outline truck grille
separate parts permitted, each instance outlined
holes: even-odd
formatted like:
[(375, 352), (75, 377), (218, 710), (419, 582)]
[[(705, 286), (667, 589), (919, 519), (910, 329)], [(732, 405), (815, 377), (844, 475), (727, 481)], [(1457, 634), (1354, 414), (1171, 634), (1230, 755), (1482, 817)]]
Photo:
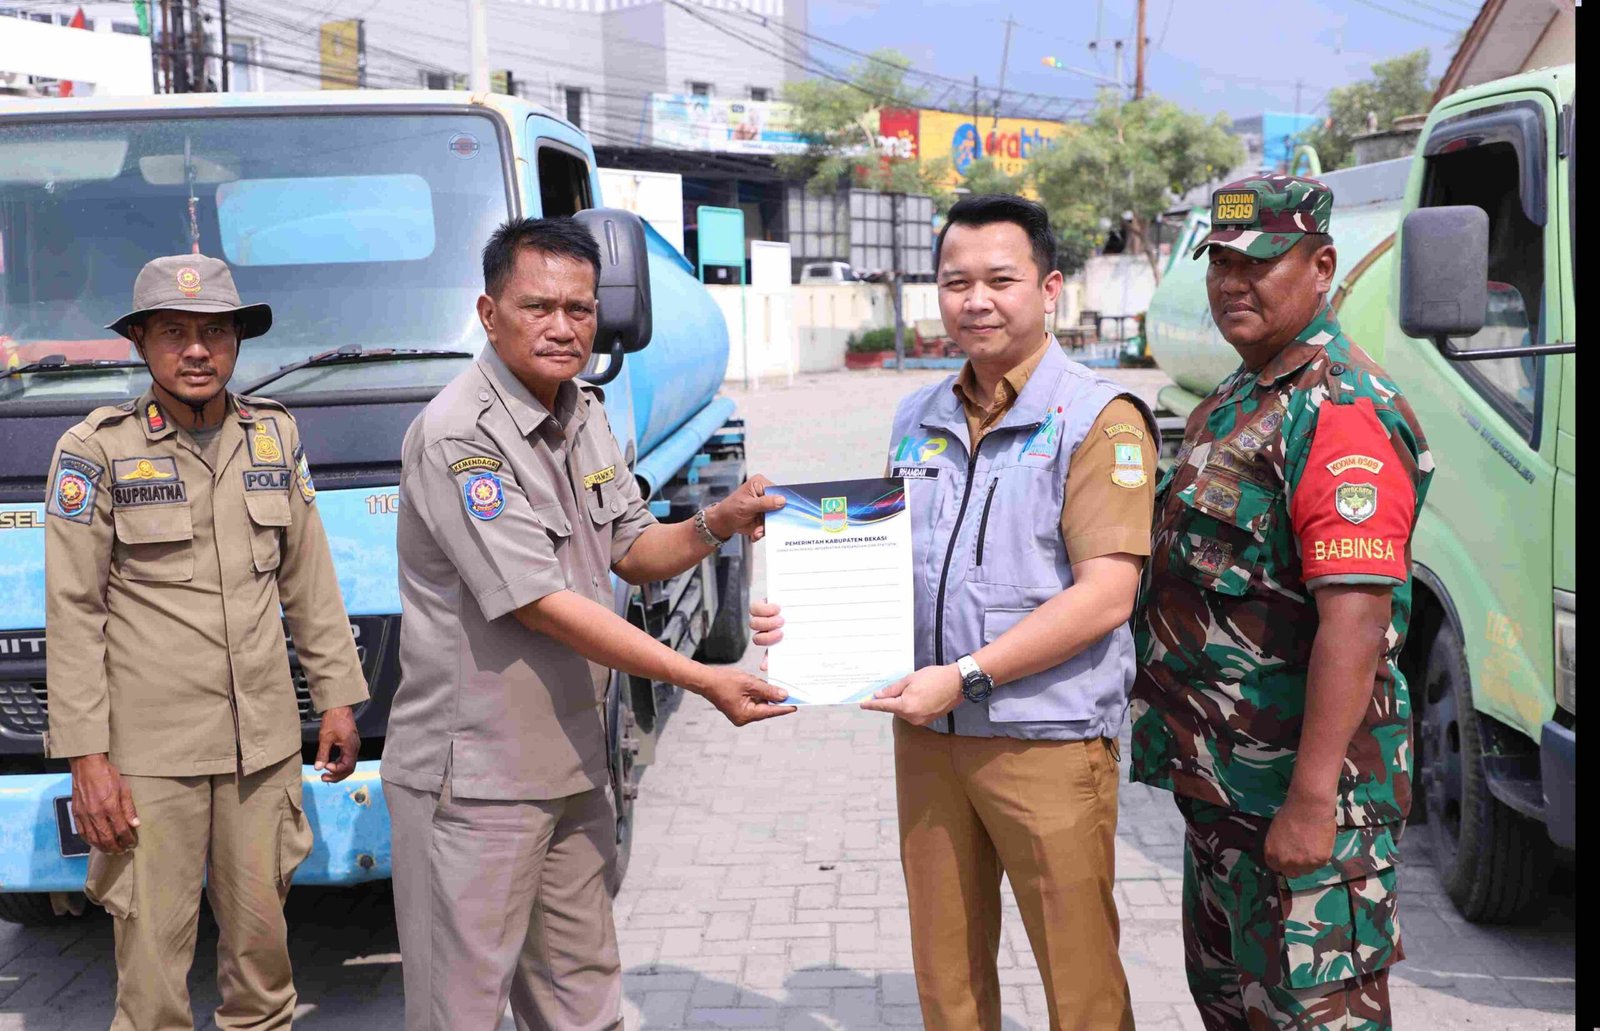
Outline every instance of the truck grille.
[(0, 723), (8, 730), (21, 734), (42, 735), (47, 730), (47, 706), (45, 681), (0, 683)]
[[(44, 680), (0, 680), (0, 728), (20, 735), (39, 736), (47, 731), (47, 686)], [(359, 617), (350, 620), (362, 671), (369, 685), (373, 685), (391, 617)], [(285, 640), (289, 650), (289, 666), (299, 717), (303, 724), (315, 723), (319, 718), (314, 709), (307, 680), (285, 628)], [(42, 642), (30, 654), (43, 659)]]

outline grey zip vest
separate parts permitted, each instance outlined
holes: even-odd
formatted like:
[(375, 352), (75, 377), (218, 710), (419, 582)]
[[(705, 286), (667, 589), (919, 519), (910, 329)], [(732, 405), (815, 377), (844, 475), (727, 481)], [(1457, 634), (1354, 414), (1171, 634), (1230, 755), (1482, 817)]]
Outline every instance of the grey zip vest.
[[(982, 647), (1074, 583), (1060, 524), (1070, 458), (1107, 403), (1127, 392), (1050, 347), (1007, 415), (981, 439), (976, 455), (971, 453), (966, 419), (951, 378), (906, 397), (896, 411), (890, 447), (890, 476), (906, 478), (913, 523), (916, 649), (916, 667), (949, 663)], [(1126, 623), (1060, 665), (997, 687), (984, 704), (963, 700), (949, 716), (936, 720), (930, 729), (964, 735), (1042, 740), (1074, 740), (1114, 736), (1120, 731), (1135, 670), (1132, 636)]]

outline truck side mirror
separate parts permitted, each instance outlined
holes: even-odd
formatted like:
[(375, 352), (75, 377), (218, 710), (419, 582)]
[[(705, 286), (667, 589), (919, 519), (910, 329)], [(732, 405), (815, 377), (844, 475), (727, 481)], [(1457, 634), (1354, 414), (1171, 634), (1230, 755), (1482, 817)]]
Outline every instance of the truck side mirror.
[(649, 264), (645, 228), (638, 215), (619, 209), (598, 208), (579, 211), (573, 217), (586, 226), (599, 244), (601, 256), (595, 353), (632, 353), (643, 349), (651, 341), (652, 329)]
[(1488, 250), (1488, 215), (1478, 206), (1463, 205), (1421, 208), (1406, 215), (1401, 232), (1400, 326), (1407, 336), (1430, 339), (1473, 336), (1483, 328), (1487, 312)]

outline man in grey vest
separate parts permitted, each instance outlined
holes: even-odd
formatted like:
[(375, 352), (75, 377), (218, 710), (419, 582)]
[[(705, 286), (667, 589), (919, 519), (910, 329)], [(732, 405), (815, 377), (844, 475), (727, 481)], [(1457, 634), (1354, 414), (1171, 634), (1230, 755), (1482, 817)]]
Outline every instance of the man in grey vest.
[[(1052, 1028), (1132, 1029), (1128, 985), (1119, 959), (1113, 859), (1117, 808), (1117, 747), (1135, 667), (1129, 621), (1149, 546), (1157, 435), (1145, 405), (1067, 357), (1043, 327), (1064, 286), (1046, 211), (1036, 203), (1011, 195), (964, 198), (951, 209), (935, 253), (944, 327), (969, 358), (959, 375), (910, 395), (897, 407), (889, 449), (889, 475), (919, 481), (910, 495), (913, 522), (917, 672), (863, 705), (893, 714), (901, 852), (909, 899), (914, 964), (924, 1022), (939, 1029), (999, 1029), (1001, 1016), (997, 958), (1002, 872), (1013, 887), (1044, 984)], [(777, 607), (759, 602), (751, 608), (759, 645), (782, 639)]]

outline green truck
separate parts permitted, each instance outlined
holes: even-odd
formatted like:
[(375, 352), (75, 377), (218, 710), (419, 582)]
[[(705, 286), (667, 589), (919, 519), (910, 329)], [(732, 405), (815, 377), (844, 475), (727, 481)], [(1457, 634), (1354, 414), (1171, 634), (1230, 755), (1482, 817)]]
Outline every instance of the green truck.
[[(1447, 891), (1466, 918), (1484, 922), (1516, 921), (1542, 912), (1553, 862), (1571, 860), (1575, 845), (1575, 203), (1576, 199), (1575, 68), (1570, 65), (1521, 74), (1459, 91), (1438, 103), (1425, 122), (1415, 156), (1321, 175), (1336, 192), (1332, 231), (1341, 261), (1333, 303), (1348, 334), (1384, 365), (1405, 392), (1423, 425), (1437, 469), (1414, 540), (1415, 613), (1401, 662), (1412, 686), (1415, 762), (1413, 823), (1424, 823)], [(1150, 354), (1175, 382), (1160, 394), (1164, 452), (1171, 455), (1188, 414), (1239, 362), (1212, 322), (1205, 294), (1205, 263), (1187, 260), (1188, 249), (1207, 229), (1208, 210), (1190, 211), (1145, 319)]]

